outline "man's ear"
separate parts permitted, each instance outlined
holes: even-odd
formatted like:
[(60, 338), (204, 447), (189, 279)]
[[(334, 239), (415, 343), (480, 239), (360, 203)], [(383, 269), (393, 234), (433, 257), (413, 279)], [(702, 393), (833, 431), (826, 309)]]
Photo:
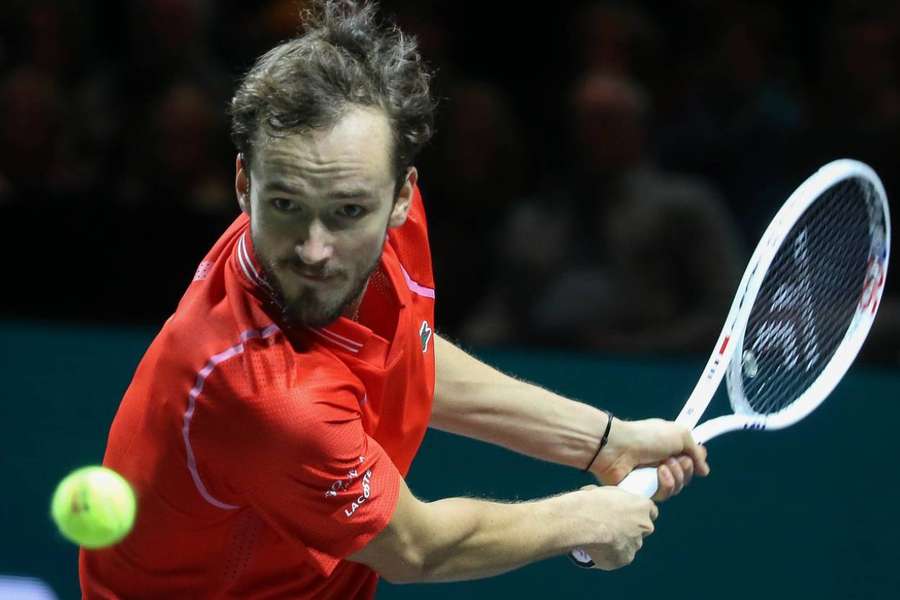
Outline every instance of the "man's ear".
[(414, 190), (417, 182), (417, 169), (411, 166), (407, 171), (405, 182), (398, 192), (392, 211), (389, 222), (389, 227), (401, 227), (406, 221), (412, 202)]
[(236, 162), (235, 167), (236, 171), (235, 182), (235, 190), (238, 203), (242, 211), (246, 214), (250, 215), (250, 180), (249, 165), (246, 164), (243, 153), (238, 153), (236, 157)]

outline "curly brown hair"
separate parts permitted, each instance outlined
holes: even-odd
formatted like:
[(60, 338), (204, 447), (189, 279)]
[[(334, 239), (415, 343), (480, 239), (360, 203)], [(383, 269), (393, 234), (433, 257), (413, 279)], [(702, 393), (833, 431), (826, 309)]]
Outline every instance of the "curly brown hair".
[(404, 181), (406, 170), (433, 134), (435, 105), (430, 92), (431, 74), (418, 53), (416, 39), (405, 34), (394, 24), (385, 24), (377, 19), (377, 3), (348, 0), (313, 0), (301, 14), (303, 26), (299, 35), (277, 46), (261, 56), (241, 80), (230, 105), (232, 141), (250, 166), (260, 131), (269, 136), (281, 136), (329, 127), (334, 124), (353, 106), (376, 107), (384, 110), (392, 127), (393, 137), (392, 160), (398, 182)]

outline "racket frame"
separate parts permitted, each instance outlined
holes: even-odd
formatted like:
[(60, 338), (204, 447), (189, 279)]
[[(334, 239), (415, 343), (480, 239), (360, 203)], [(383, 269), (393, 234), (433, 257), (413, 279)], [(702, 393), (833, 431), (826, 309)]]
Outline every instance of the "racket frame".
[[(844, 376), (858, 353), (872, 325), (883, 291), (888, 264), (891, 232), (889, 210), (883, 185), (875, 172), (866, 164), (850, 159), (841, 159), (826, 164), (799, 186), (776, 214), (764, 233), (748, 264), (714, 351), (709, 360), (705, 371), (676, 420), (694, 430), (694, 439), (700, 444), (724, 433), (741, 429), (777, 430), (795, 424), (819, 406)], [(855, 176), (873, 185), (876, 193), (875, 210), (881, 210), (880, 218), (870, 218), (870, 223), (882, 221), (884, 238), (872, 234), (869, 252), (869, 273), (879, 273), (871, 286), (864, 287), (854, 316), (835, 352), (814, 382), (793, 402), (783, 410), (769, 415), (730, 414), (714, 418), (697, 427), (697, 422), (710, 403), (723, 377), (731, 370), (735, 379), (740, 373), (743, 338), (750, 312), (765, 276), (775, 256), (795, 224), (814, 201), (835, 184)], [(728, 391), (730, 397), (741, 392), (735, 387), (739, 384), (729, 382)]]
[[(888, 265), (891, 233), (889, 209), (883, 184), (873, 169), (864, 163), (850, 159), (839, 159), (826, 164), (803, 182), (787, 199), (764, 232), (748, 263), (722, 329), (702, 374), (675, 421), (691, 429), (694, 440), (702, 444), (721, 434), (738, 430), (774, 430), (788, 427), (806, 416), (822, 403), (846, 373), (859, 351), (872, 325), (883, 291)], [(837, 183), (853, 177), (858, 177), (872, 184), (877, 195), (874, 210), (881, 210), (883, 238), (873, 234), (869, 252), (867, 277), (855, 314), (840, 344), (818, 377), (798, 398), (783, 410), (769, 415), (731, 414), (715, 417), (698, 426), (698, 421), (711, 402), (723, 378), (730, 369), (739, 374), (742, 367), (734, 355), (742, 356), (743, 337), (751, 310), (768, 269), (792, 228), (811, 204), (824, 192)], [(635, 468), (617, 487), (651, 498), (658, 486), (656, 467)], [(591, 568), (595, 565), (588, 552), (575, 548), (569, 556), (578, 567)], [(729, 381), (728, 394), (739, 393)], [(870, 224), (877, 223), (878, 219), (870, 216)]]

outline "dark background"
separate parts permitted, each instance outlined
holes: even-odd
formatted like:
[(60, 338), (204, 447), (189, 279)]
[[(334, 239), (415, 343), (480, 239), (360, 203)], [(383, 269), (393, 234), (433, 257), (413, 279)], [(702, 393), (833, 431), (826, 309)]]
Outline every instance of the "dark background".
[[(609, 324), (595, 323), (597, 339), (546, 335), (546, 321), (565, 316), (570, 306), (538, 319), (529, 303), (554, 285), (536, 276), (510, 296), (509, 274), (532, 273), (511, 268), (506, 239), (523, 207), (535, 205), (574, 221), (609, 223), (622, 206), (584, 192), (584, 179), (602, 184), (637, 166), (691, 180), (731, 223), (725, 230), (735, 252), (663, 223), (663, 242), (643, 254), (647, 272), (664, 271), (679, 300), (630, 331), (654, 331), (676, 323), (696, 306), (718, 328), (728, 307), (701, 301), (705, 273), (677, 251), (689, 247), (732, 262), (721, 278), (738, 276), (765, 225), (790, 192), (823, 163), (845, 156), (867, 162), (881, 175), (890, 199), (900, 194), (900, 10), (895, 2), (751, 2), (688, 0), (681, 2), (556, 2), (525, 7), (524, 2), (382, 2), (383, 9), (419, 38), (424, 58), (436, 69), (435, 90), (441, 101), (436, 137), (417, 162), (430, 223), (438, 293), (437, 328), (505, 368), (628, 417), (674, 416), (691, 388), (716, 332), (701, 328), (681, 345), (649, 339), (626, 345)], [(232, 185), (234, 160), (225, 110), (236, 81), (258, 55), (297, 30), (297, 2), (138, 0), (131, 2), (11, 0), (0, 10), (0, 251), (4, 259), (0, 313), (3, 488), (0, 572), (45, 577), (64, 598), (76, 598), (75, 550), (56, 536), (46, 514), (53, 485), (71, 468), (100, 461), (110, 420), (144, 348), (175, 306), (202, 256), (238, 213)], [(791, 432), (728, 436), (710, 448), (714, 477), (665, 507), (658, 531), (633, 567), (612, 575), (577, 573), (560, 558), (485, 582), (428, 587), (382, 586), (381, 597), (539, 597), (578, 594), (649, 597), (749, 598), (754, 597), (888, 598), (898, 596), (895, 541), (899, 532), (890, 510), (899, 502), (893, 445), (900, 352), (897, 277), (889, 276), (886, 297), (861, 361), (822, 409)], [(577, 474), (434, 432), (413, 469), (410, 486), (427, 499), (459, 494), (524, 500), (588, 483)], [(576, 261), (605, 271), (610, 257), (583, 246), (608, 247), (600, 230), (584, 230), (573, 247), (546, 259), (551, 272)], [(581, 114), (573, 104), (573, 89), (591, 76), (616, 82), (619, 92)], [(631, 127), (628, 98), (637, 95), (648, 104), (637, 129)], [(617, 166), (617, 150), (639, 143), (636, 162)], [(555, 245), (539, 231), (526, 242), (542, 251)], [(484, 308), (499, 297), (499, 313)], [(603, 167), (585, 178), (588, 163)]]
[[(881, 176), (891, 198), (898, 191), (897, 161), (900, 156), (900, 14), (895, 2), (824, 1), (811, 11), (801, 3), (692, 0), (681, 2), (563, 2), (526, 6), (518, 2), (383, 2), (383, 12), (419, 38), (422, 54), (436, 72), (434, 91), (441, 100), (436, 137), (417, 162), (429, 216), (439, 296), (437, 326), (449, 336), (479, 345), (559, 346), (615, 354), (675, 354), (707, 348), (715, 333), (709, 325), (681, 343), (617, 344), (610, 324), (586, 323), (599, 334), (588, 340), (543, 332), (569, 307), (553, 304), (538, 318), (531, 300), (554, 288), (529, 262), (514, 263), (505, 234), (521, 208), (534, 201), (552, 214), (583, 222), (612, 223), (628, 206), (588, 187), (601, 187), (633, 167), (615, 151), (638, 145), (636, 163), (696, 184), (688, 195), (711, 197), (723, 216), (718, 232), (738, 249), (721, 275), (680, 256), (706, 244), (705, 255), (726, 254), (720, 241), (668, 222), (652, 230), (653, 208), (636, 208), (638, 228), (647, 239), (630, 242), (636, 260), (627, 268), (649, 278), (668, 269), (649, 294), (636, 294), (612, 277), (613, 293), (670, 299), (660, 315), (639, 314), (626, 332), (662, 330), (694, 309), (705, 311), (717, 328), (728, 303), (703, 301), (704, 279), (727, 278), (728, 297), (761, 230), (796, 185), (827, 161), (848, 156), (870, 163)], [(6, 226), (0, 243), (10, 293), (0, 296), (0, 314), (15, 318), (159, 325), (171, 313), (200, 259), (238, 211), (233, 191), (233, 156), (225, 110), (237, 80), (259, 54), (297, 32), (297, 0), (261, 2), (190, 0), (140, 0), (128, 3), (13, 0), (0, 12), (0, 222)], [(600, 229), (569, 232), (565, 253), (545, 258), (553, 274), (575, 263), (603, 271), (617, 248)], [(614, 94), (578, 113), (571, 97), (578, 83), (592, 76), (606, 77), (644, 98), (648, 107), (638, 128), (629, 129), (629, 103)], [(889, 302), (865, 357), (897, 366), (900, 357), (897, 310)], [(496, 297), (511, 326), (500, 328), (487, 300)], [(555, 244), (539, 228), (531, 246)], [(897, 298), (895, 278), (888, 278), (889, 297)]]

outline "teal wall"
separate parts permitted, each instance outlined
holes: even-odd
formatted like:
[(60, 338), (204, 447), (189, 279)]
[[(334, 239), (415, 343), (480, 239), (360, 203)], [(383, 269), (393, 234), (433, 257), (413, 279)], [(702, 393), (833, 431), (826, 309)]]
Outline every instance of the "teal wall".
[[(900, 373), (855, 367), (824, 406), (795, 428), (782, 432), (738, 433), (710, 442), (711, 476), (663, 506), (656, 530), (633, 565), (615, 573), (584, 572), (571, 567), (563, 557), (549, 560), (494, 579), (456, 584), (397, 586), (382, 583), (379, 599), (432, 598), (545, 598), (549, 597), (743, 599), (799, 597), (853, 599), (900, 598), (897, 507), (900, 503), (900, 452), (896, 449), (900, 422)], [(0, 323), (0, 375), (2, 382), (0, 461), (4, 475), (0, 520), (0, 573), (40, 576), (51, 584), (63, 600), (78, 597), (76, 549), (57, 536), (47, 514), (52, 486), (71, 469), (101, 460), (108, 425), (136, 364), (153, 335), (150, 331), (90, 329), (55, 325)], [(504, 369), (567, 394), (607, 407), (622, 417), (674, 416), (690, 391), (705, 357), (677, 362), (621, 362), (585, 356), (485, 351), (481, 356)], [(544, 496), (589, 483), (587, 476), (447, 434), (431, 432), (408, 480), (414, 493), (428, 500), (454, 495), (516, 500)]]

